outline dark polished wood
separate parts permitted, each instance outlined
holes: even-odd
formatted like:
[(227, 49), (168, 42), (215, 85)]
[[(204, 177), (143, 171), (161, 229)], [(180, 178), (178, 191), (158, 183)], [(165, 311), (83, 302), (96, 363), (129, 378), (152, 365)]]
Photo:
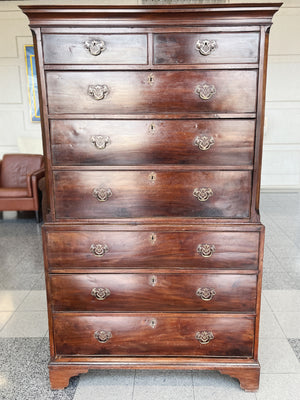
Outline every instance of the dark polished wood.
[(272, 17), (281, 4), (262, 4), (126, 5), (74, 6), (21, 6), (29, 19), (35, 45), (46, 169), (47, 202), (49, 209), (43, 229), (43, 239), (48, 305), (50, 349), (49, 375), (52, 389), (67, 387), (70, 377), (92, 369), (116, 368), (217, 370), (238, 379), (242, 388), (251, 391), (258, 390), (259, 381), (258, 342), (264, 237), (264, 227), (260, 224), (259, 200), (268, 40)]
[[(228, 315), (218, 314), (216, 318), (214, 315), (161, 313), (136, 313), (132, 314), (126, 313), (96, 314), (54, 313), (54, 334), (56, 345), (56, 351), (58, 356), (75, 355), (110, 355), (114, 356), (127, 355), (161, 355), (204, 356), (231, 357), (251, 357), (253, 353), (254, 316), (240, 315)], [(212, 332), (214, 337), (206, 344), (201, 344), (196, 338), (196, 334), (203, 331)], [(100, 330), (111, 334), (111, 338), (104, 343), (100, 342), (94, 335)]]
[[(81, 219), (114, 218), (169, 217), (173, 216), (219, 218), (248, 218), (250, 206), (249, 193), (251, 189), (251, 174), (246, 171), (224, 171), (186, 172), (178, 171), (174, 173), (170, 172), (150, 171), (121, 171), (117, 172), (103, 171), (99, 172), (77, 171), (68, 172), (56, 171), (54, 175), (54, 183), (56, 211), (56, 218), (76, 218)], [(205, 201), (198, 200), (194, 193), (195, 189), (210, 188), (212, 195)], [(104, 188), (112, 192), (106, 201), (99, 201), (93, 194), (95, 189)]]
[[(193, 120), (189, 121), (183, 120), (154, 120), (150, 121), (136, 120), (52, 120), (50, 122), (52, 161), (54, 165), (61, 166), (71, 165), (78, 166), (89, 165), (100, 166), (126, 166), (160, 164), (174, 164), (208, 166), (253, 166), (253, 155), (255, 120)], [(97, 145), (97, 137), (99, 143), (103, 145)]]
[[(50, 114), (102, 113), (128, 114), (133, 113), (138, 114), (161, 112), (159, 113), (194, 112), (214, 112), (237, 113), (241, 112), (252, 113), (256, 110), (256, 96), (257, 70), (217, 71), (194, 71), (147, 71), (119, 71), (83, 72), (47, 71), (46, 78), (48, 93), (48, 108)], [(87, 93), (90, 85), (107, 85), (108, 93), (104, 99), (96, 100)], [(205, 84), (214, 85), (216, 92), (209, 100), (202, 100), (196, 92), (197, 86)]]
[[(96, 35), (92, 34), (78, 35), (44, 34), (42, 37), (45, 56), (44, 60), (46, 64), (136, 64), (147, 64), (148, 59), (147, 44), (147, 35), (143, 34), (121, 34), (123, 35), (114, 34), (110, 35), (106, 34)], [(103, 50), (98, 54), (94, 55), (89, 49), (87, 43), (96, 42), (103, 42)]]
[[(179, 309), (183, 311), (226, 311), (254, 312), (256, 301), (256, 275), (243, 275), (223, 274), (221, 280), (219, 274), (154, 274), (150, 272), (146, 274), (59, 274), (50, 276), (53, 311), (60, 311), (175, 311)], [(101, 298), (101, 289), (109, 289)], [(98, 298), (96, 295), (98, 289)]]
[[(153, 59), (154, 64), (196, 64), (209, 63), (256, 63), (258, 60), (258, 51), (259, 35), (256, 33), (211, 33), (166, 33), (154, 34), (153, 39)], [(214, 49), (203, 55), (197, 48), (197, 41), (201, 42), (206, 41), (215, 42)]]
[[(166, 231), (99, 231), (87, 231), (88, 227), (83, 231), (75, 231), (70, 227), (62, 232), (50, 231), (46, 234), (47, 253), (49, 268), (97, 268), (101, 271), (105, 268), (113, 267), (122, 269), (127, 268), (171, 268), (180, 267), (202, 269), (212, 268), (231, 269), (257, 269), (258, 263), (258, 254), (259, 234), (255, 232), (222, 232), (196, 231), (192, 229), (186, 232), (170, 232), (170, 228)], [(210, 257), (204, 257), (197, 252), (199, 244), (210, 244), (216, 248)], [(97, 256), (90, 250), (93, 244), (107, 245), (108, 249), (103, 256)]]

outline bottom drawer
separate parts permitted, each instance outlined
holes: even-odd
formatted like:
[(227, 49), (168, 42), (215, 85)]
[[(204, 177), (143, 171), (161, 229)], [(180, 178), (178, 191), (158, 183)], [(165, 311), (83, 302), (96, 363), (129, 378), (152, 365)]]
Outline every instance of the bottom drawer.
[(79, 314), (59, 313), (53, 315), (55, 351), (57, 356), (99, 356), (103, 355), (124, 356), (140, 356), (144, 355), (159, 356), (170, 356), (174, 355), (189, 356), (238, 357), (251, 357), (253, 353), (254, 329), (255, 316), (220, 314), (199, 314), (193, 313), (177, 314), (173, 313), (129, 314)]

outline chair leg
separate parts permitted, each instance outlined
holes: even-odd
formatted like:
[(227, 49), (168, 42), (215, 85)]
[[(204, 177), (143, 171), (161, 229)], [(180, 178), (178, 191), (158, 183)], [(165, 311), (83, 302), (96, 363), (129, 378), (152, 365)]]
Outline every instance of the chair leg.
[(39, 212), (40, 211), (36, 210), (35, 211), (36, 222), (39, 223), (40, 221), (39, 216)]

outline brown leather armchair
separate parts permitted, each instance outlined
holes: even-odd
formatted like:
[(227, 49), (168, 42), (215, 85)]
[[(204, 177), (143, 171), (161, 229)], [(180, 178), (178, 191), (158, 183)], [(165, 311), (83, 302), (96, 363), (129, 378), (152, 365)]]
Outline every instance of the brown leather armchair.
[(0, 162), (0, 211), (13, 211), (34, 210), (35, 212), (37, 223), (39, 220), (39, 207), (38, 184), (39, 179), (44, 176), (43, 157), (42, 155), (30, 154), (23, 154), (6, 154)]

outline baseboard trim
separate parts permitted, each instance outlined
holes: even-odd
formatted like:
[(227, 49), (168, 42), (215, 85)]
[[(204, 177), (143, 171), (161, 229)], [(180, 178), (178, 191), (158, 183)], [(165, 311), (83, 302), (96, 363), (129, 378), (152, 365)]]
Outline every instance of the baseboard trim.
[(261, 187), (261, 192), (263, 193), (274, 192), (278, 192), (295, 193), (300, 192), (300, 185), (291, 186), (265, 186)]

